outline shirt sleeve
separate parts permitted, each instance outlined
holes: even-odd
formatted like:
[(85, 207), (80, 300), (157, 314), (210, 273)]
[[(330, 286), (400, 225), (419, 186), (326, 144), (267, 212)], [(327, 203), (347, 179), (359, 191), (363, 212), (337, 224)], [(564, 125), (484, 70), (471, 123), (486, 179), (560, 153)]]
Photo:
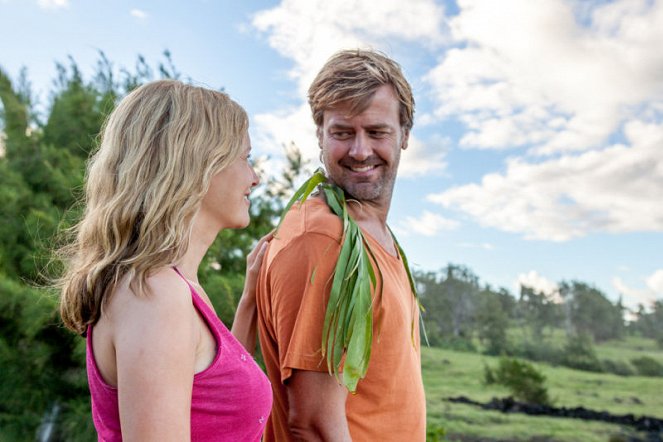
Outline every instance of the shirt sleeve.
[(332, 237), (319, 233), (310, 232), (293, 239), (274, 259), (267, 275), (271, 289), (272, 305), (272, 319), (279, 349), (279, 364), (282, 382), (286, 383), (294, 369), (301, 370), (323, 372), (327, 371), (326, 358), (322, 356), (321, 348), (323, 324), (335, 266), (340, 249), (340, 243)]

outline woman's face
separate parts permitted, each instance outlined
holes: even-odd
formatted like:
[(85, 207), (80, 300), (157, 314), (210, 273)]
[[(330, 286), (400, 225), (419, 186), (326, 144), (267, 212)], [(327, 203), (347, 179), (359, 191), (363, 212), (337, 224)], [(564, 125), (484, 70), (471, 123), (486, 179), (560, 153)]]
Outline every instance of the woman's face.
[(243, 228), (249, 225), (250, 219), (249, 209), (250, 205), (249, 196), (253, 187), (259, 183), (259, 179), (253, 168), (250, 158), (251, 145), (248, 133), (244, 137), (241, 153), (234, 162), (213, 176), (208, 190), (202, 201), (199, 215), (203, 215), (211, 222), (218, 225), (219, 229), (230, 228)]

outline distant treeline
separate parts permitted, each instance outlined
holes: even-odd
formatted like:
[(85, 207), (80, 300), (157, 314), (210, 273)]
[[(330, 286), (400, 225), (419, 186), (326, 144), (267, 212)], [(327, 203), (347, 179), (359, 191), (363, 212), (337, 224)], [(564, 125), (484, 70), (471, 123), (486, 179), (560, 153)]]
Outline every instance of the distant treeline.
[[(620, 301), (613, 303), (601, 291), (587, 283), (578, 281), (561, 281), (555, 293), (541, 293), (529, 287), (521, 286), (519, 296), (514, 296), (504, 288), (496, 290), (487, 285), (481, 285), (478, 277), (468, 267), (451, 264), (437, 272), (417, 272), (415, 276), (425, 310), (424, 320), (430, 345), (474, 351), (482, 351), (487, 354), (516, 356), (539, 361), (543, 361), (589, 371), (602, 371), (625, 375), (637, 374), (663, 376), (663, 366), (655, 360), (645, 356), (626, 363), (620, 361), (598, 360), (592, 343), (620, 339), (628, 335), (639, 336), (654, 339), (663, 349), (663, 300), (659, 300), (648, 310), (642, 306), (635, 312), (628, 312), (633, 319), (627, 322), (625, 318), (626, 309)], [(564, 336), (560, 343), (560, 330)]]

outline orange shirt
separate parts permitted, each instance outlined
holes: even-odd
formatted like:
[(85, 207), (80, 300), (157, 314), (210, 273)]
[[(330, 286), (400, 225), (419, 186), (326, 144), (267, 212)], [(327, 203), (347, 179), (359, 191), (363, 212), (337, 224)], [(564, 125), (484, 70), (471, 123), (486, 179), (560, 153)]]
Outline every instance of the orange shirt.
[[(329, 210), (325, 202), (317, 198), (311, 198), (301, 206), (293, 206), (271, 243), (262, 265), (257, 290), (259, 337), (268, 375), (272, 383), (274, 394), (273, 410), (265, 431), (264, 442), (293, 440), (287, 425), (288, 407), (285, 386), (294, 369), (327, 372), (326, 360), (321, 355), (322, 328), (333, 274), (339, 252), (342, 227), (341, 220)], [(359, 381), (356, 394), (347, 396), (346, 411), (349, 428), (353, 441), (425, 441), (426, 412), (424, 391), (421, 375), (418, 310), (402, 260), (389, 254), (374, 239), (363, 232), (380, 265), (384, 283), (380, 313), (374, 312), (374, 332), (370, 362), (366, 377)], [(378, 335), (377, 320), (379, 316), (381, 324)], [(412, 338), (413, 323), (415, 328), (414, 345)]]

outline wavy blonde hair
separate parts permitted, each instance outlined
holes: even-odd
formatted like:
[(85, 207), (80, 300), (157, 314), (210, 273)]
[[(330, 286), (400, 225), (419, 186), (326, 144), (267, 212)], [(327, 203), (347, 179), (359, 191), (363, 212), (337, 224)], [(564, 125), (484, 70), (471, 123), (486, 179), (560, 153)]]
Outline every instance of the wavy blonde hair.
[(145, 84), (127, 95), (110, 115), (103, 128), (99, 148), (88, 163), (85, 192), (85, 210), (82, 219), (72, 230), (74, 240), (59, 251), (65, 267), (58, 284), (61, 289), (60, 311), (65, 326), (80, 334), (99, 320), (102, 309), (122, 278), (127, 277), (132, 290), (139, 296), (147, 294), (146, 278), (156, 269), (172, 265), (182, 257), (188, 246), (193, 219), (208, 188), (213, 175), (230, 164), (240, 155), (248, 127), (248, 118), (244, 109), (224, 93), (171, 80), (163, 80)]

